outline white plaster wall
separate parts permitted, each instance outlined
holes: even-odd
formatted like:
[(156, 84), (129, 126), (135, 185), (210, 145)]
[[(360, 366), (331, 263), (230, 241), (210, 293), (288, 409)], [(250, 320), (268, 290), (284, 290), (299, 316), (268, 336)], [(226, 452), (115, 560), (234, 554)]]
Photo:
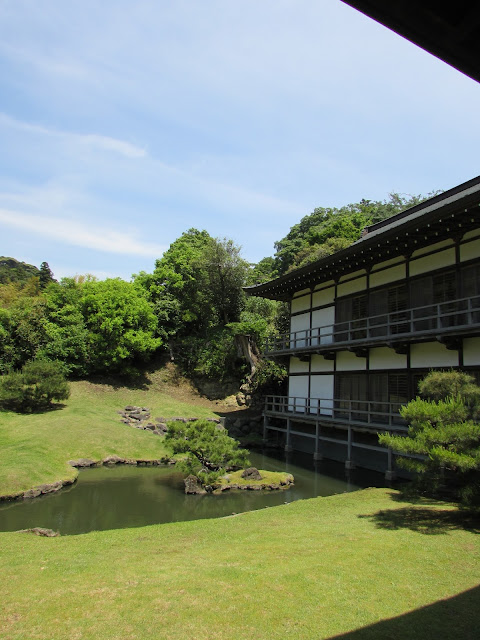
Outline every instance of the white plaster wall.
[(464, 339), (463, 344), (463, 358), (465, 366), (469, 366), (480, 365), (480, 337), (475, 337), (473, 338), (468, 338)]
[[(333, 306), (317, 310), (312, 312), (312, 332), (312, 345), (325, 344), (330, 344), (333, 340), (333, 334), (335, 315), (335, 307)], [(314, 330), (318, 328), (318, 332)]]
[(406, 268), (405, 264), (401, 264), (384, 270), (376, 273), (376, 272), (371, 273), (370, 278), (370, 287), (374, 287), (393, 282), (402, 279), (406, 277)]
[(416, 259), (417, 260), (412, 259), (410, 262), (410, 276), (414, 276), (423, 273), (451, 265), (455, 264), (455, 248), (451, 248), (435, 254)]
[(453, 242), (451, 239), (447, 239), (440, 242), (435, 243), (422, 247), (418, 249), (412, 253), (412, 257), (415, 258), (430, 252), (431, 251), (435, 251), (439, 249), (448, 247), (452, 246)]
[(394, 266), (399, 264), (400, 263), (404, 263), (405, 259), (402, 257), (396, 257), (376, 264), (372, 267), (372, 272), (374, 272), (389, 266)]
[(366, 276), (362, 276), (353, 280), (338, 285), (337, 290), (337, 295), (338, 297), (354, 293), (363, 291), (366, 289), (367, 283)]
[(410, 348), (410, 356), (411, 368), (448, 367), (454, 367), (458, 366), (458, 352), (455, 350), (448, 350), (443, 344), (436, 342), (412, 344)]
[(319, 409), (319, 414), (332, 416), (334, 391), (334, 375), (320, 375), (318, 376), (312, 376), (310, 383), (310, 398), (311, 412), (316, 414)]
[(470, 241), (467, 243), (460, 246), (460, 260), (465, 261), (477, 258), (480, 256), (480, 239), (476, 239)]
[[(290, 376), (289, 379), (289, 389), (288, 394), (289, 398), (308, 398), (308, 376)], [(305, 412), (306, 408), (306, 401), (300, 400), (302, 401), (296, 401), (295, 406), (296, 411), (301, 412)], [(293, 402), (289, 407), (290, 411), (294, 409)]]
[(346, 351), (342, 351), (337, 353), (336, 360), (336, 371), (347, 371), (366, 370), (366, 358), (361, 358), (354, 355), (356, 354)]
[(334, 360), (327, 360), (321, 355), (315, 354), (311, 356), (311, 372), (328, 372), (334, 370)]
[(377, 348), (370, 349), (369, 362), (369, 370), (394, 369), (405, 369), (407, 366), (407, 356), (404, 354), (397, 354), (393, 349), (386, 347), (381, 347)]
[(361, 269), (359, 270), (347, 273), (346, 274), (341, 276), (339, 280), (340, 283), (350, 279), (365, 275), (365, 269)]
[(291, 356), (290, 360), (289, 373), (308, 373), (309, 369), (309, 361), (301, 361), (299, 358)]
[(306, 336), (306, 332), (310, 327), (310, 313), (306, 313), (291, 317), (291, 333), (299, 332), (292, 336), (291, 335), (291, 340), (295, 339), (295, 343), (290, 344), (293, 348), (306, 346), (305, 338)]
[(291, 305), (291, 312), (294, 313), (305, 310), (310, 308), (310, 301), (311, 299), (310, 294), (293, 299)]
[(476, 229), (474, 229), (465, 233), (462, 239), (465, 240), (473, 238), (478, 238), (480, 233), (480, 229), (478, 228)]
[(329, 304), (334, 302), (335, 294), (335, 287), (333, 286), (326, 289), (319, 291), (313, 292), (312, 306), (314, 307)]

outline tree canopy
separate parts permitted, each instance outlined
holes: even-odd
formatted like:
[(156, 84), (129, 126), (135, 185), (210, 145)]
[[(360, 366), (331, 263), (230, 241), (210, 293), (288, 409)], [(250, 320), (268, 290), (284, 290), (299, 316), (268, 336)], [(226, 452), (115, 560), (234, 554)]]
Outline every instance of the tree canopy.
[[(423, 197), (392, 194), (384, 201), (365, 200), (337, 208), (318, 207), (292, 227), (287, 235), (275, 244), (275, 255), (264, 258), (253, 266), (242, 258), (240, 248), (229, 238), (213, 238), (206, 230), (188, 229), (156, 260), (152, 273), (140, 272), (129, 283), (116, 278), (99, 281), (89, 275), (66, 278), (56, 282), (47, 261), (38, 268), (7, 257), (0, 258), (0, 373), (19, 368), (36, 357), (61, 361), (69, 375), (82, 376), (94, 373), (127, 372), (146, 363), (159, 349), (167, 349), (185, 373), (223, 380), (231, 377), (239, 382), (253, 372), (249, 367), (257, 357), (267, 335), (288, 331), (288, 314), (284, 303), (245, 296), (241, 287), (267, 281), (305, 264), (344, 248), (359, 238), (363, 228), (422, 201)], [(279, 380), (284, 374), (283, 367), (262, 367), (258, 370), (266, 381), (274, 374)]]

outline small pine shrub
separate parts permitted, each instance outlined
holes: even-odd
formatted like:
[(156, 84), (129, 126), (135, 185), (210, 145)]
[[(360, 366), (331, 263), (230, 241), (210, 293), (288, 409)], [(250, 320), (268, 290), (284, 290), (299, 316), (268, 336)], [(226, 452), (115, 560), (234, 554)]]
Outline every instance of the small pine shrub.
[(61, 363), (41, 360), (34, 360), (25, 364), (21, 370), (4, 375), (0, 379), (0, 408), (26, 413), (48, 409), (54, 400), (58, 401), (67, 399), (70, 394), (69, 386), (64, 376)]

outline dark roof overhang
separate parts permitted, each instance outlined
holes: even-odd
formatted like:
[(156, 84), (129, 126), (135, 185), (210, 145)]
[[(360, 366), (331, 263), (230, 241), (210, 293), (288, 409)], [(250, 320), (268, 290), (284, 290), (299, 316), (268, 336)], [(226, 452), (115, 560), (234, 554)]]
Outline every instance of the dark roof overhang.
[(400, 0), (341, 0), (353, 7), (439, 58), (475, 80), (480, 82), (480, 3), (469, 0), (457, 0), (453, 2), (438, 2), (438, 0), (424, 0), (420, 2)]
[(374, 225), (366, 228), (361, 239), (344, 249), (268, 282), (244, 288), (246, 294), (280, 300), (289, 300), (296, 291), (311, 289), (317, 284), (331, 280), (338, 281), (341, 276), (356, 271), (364, 269), (369, 270), (373, 265), (402, 255), (409, 256), (416, 250), (424, 246), (447, 239), (459, 240), (466, 232), (480, 226), (480, 176)]

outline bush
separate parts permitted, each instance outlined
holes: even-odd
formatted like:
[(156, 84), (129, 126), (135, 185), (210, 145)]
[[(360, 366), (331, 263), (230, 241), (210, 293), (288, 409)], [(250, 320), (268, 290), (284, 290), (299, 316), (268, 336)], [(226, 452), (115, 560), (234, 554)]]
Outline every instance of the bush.
[(41, 360), (34, 360), (25, 364), (21, 371), (9, 373), (0, 378), (0, 407), (20, 412), (31, 412), (49, 408), (53, 400), (63, 400), (68, 398), (70, 393), (68, 384), (64, 376), (61, 363)]

